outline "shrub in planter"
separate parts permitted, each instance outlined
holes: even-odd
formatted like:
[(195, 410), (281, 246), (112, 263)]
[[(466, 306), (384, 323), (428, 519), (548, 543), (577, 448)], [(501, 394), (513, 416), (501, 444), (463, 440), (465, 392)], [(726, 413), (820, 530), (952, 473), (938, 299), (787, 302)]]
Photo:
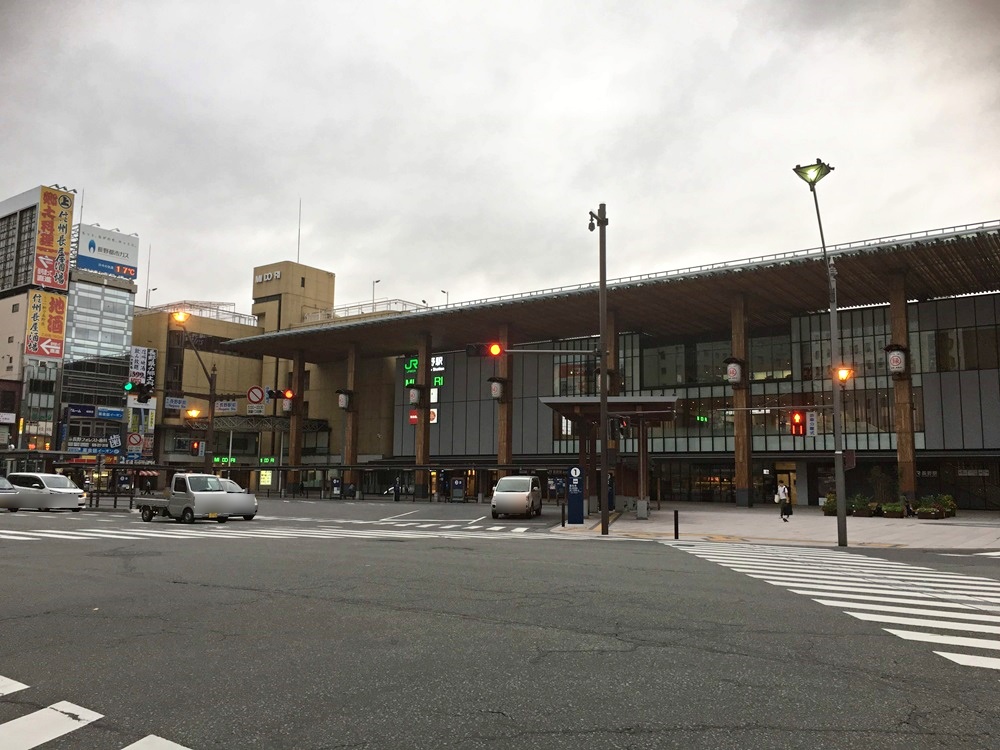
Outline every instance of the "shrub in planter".
[(934, 520), (943, 518), (943, 511), (939, 508), (928, 506), (922, 506), (917, 508), (917, 516), (919, 519), (930, 520)]
[(903, 503), (888, 503), (882, 506), (883, 517), (890, 518), (903, 518), (905, 514), (905, 509)]
[(935, 505), (942, 510), (944, 517), (951, 517), (956, 515), (957, 508), (957, 504), (952, 496), (947, 494), (938, 494), (935, 499)]
[(829, 492), (826, 497), (822, 505), (822, 510), (824, 515), (831, 516), (836, 515), (837, 511), (837, 503), (835, 494), (833, 492)]
[(872, 500), (869, 496), (858, 493), (851, 497), (848, 504), (852, 511), (854, 516), (864, 517), (868, 517), (872, 516)]

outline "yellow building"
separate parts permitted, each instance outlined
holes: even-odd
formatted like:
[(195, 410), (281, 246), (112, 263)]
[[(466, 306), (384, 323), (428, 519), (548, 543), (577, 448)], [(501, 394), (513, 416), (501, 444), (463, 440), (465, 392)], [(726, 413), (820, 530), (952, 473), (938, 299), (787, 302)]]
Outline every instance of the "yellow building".
[[(235, 480), (258, 491), (280, 490), (278, 473), (268, 469), (288, 464), (290, 419), (293, 408), (303, 420), (302, 465), (310, 467), (297, 477), (306, 487), (318, 487), (323, 479), (336, 474), (342, 458), (345, 418), (338, 404), (338, 391), (346, 388), (346, 364), (308, 365), (302, 382), (290, 400), (283, 397), (285, 389), (293, 389), (291, 361), (267, 356), (239, 354), (222, 346), (228, 340), (329, 323), (334, 313), (335, 274), (287, 260), (254, 268), (252, 315), (237, 313), (233, 303), (179, 301), (136, 312), (133, 328), (133, 345), (156, 351), (155, 397), (148, 406), (155, 411), (155, 463), (162, 467), (197, 467), (214, 471), (227, 470)], [(367, 414), (358, 438), (359, 462), (367, 462), (392, 455), (391, 407), (394, 371), (393, 360), (367, 360), (362, 364), (363, 376), (356, 397), (386, 406)], [(215, 413), (210, 417), (211, 378), (215, 378)], [(160, 476), (157, 484), (162, 487), (166, 477)], [(188, 314), (179, 322), (177, 312)]]

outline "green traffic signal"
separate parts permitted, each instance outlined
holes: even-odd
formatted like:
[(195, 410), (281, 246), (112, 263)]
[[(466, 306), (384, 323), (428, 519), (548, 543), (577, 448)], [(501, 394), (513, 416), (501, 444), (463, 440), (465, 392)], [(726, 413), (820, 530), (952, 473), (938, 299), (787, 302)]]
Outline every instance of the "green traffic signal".
[(123, 384), (123, 389), (126, 393), (130, 393), (135, 389), (135, 384), (131, 381)]

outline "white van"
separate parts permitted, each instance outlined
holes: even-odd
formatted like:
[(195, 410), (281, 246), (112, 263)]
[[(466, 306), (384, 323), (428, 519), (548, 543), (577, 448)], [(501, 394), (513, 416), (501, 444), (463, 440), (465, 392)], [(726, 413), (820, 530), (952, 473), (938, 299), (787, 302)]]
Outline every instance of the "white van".
[(501, 515), (523, 515), (530, 518), (535, 515), (541, 515), (542, 509), (541, 489), (539, 477), (532, 475), (511, 475), (500, 478), (494, 490), (491, 502), (492, 517), (496, 519)]
[(86, 493), (65, 475), (57, 474), (26, 472), (15, 472), (7, 475), (7, 479), (16, 491), (15, 493), (6, 492), (0, 493), (0, 507), (6, 508), (10, 512), (28, 508), (47, 510), (71, 510), (78, 513), (86, 504)]

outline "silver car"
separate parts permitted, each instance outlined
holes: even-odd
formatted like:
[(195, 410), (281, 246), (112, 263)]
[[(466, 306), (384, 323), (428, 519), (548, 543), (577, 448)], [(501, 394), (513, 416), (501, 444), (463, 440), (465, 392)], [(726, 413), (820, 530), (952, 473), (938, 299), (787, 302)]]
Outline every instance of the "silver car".
[(535, 475), (503, 476), (495, 486), (491, 504), (493, 519), (498, 518), (500, 514), (509, 515), (524, 515), (528, 517), (541, 514), (542, 505), (540, 479)]
[(29, 472), (9, 473), (6, 478), (16, 491), (13, 495), (10, 491), (0, 492), (0, 507), (12, 512), (25, 508), (48, 510), (70, 510), (77, 512), (86, 504), (86, 493), (65, 475)]
[(227, 493), (231, 493), (229, 498), (233, 505), (231, 514), (237, 516), (242, 516), (244, 520), (252, 520), (256, 515), (258, 508), (258, 502), (255, 494), (249, 492), (238, 485), (235, 481), (224, 478), (220, 478), (220, 482)]

